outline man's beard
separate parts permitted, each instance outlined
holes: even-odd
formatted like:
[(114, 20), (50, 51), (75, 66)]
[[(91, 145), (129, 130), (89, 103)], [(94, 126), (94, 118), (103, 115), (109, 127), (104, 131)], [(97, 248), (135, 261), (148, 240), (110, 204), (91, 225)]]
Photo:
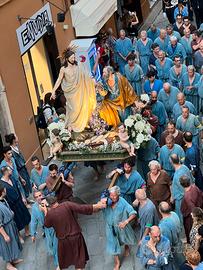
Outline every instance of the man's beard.
[(103, 75), (103, 78), (106, 83), (109, 79), (111, 77), (108, 75)]

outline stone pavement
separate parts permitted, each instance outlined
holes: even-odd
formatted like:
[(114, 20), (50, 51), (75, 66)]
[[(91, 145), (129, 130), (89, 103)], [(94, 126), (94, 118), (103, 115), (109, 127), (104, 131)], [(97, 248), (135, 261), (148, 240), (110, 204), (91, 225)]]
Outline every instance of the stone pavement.
[[(83, 234), (89, 251), (90, 259), (86, 267), (87, 270), (109, 270), (113, 269), (113, 258), (105, 253), (105, 227), (103, 219), (102, 211), (91, 216), (79, 216), (79, 222), (82, 228)], [(96, 180), (94, 172), (92, 168), (84, 167), (83, 163), (78, 163), (78, 167), (73, 172), (75, 179), (75, 184), (74, 195), (87, 202), (88, 203), (93, 203), (97, 201), (103, 189), (109, 186), (109, 180), (106, 180), (105, 175), (114, 168), (115, 164), (114, 162), (109, 162), (105, 167), (105, 174), (102, 174), (99, 180)], [(32, 243), (30, 238), (25, 239), (25, 242), (22, 255), (24, 262), (18, 265), (18, 270), (55, 270), (52, 258), (46, 254), (44, 238), (41, 235), (40, 229), (39, 231), (36, 243)], [(136, 253), (136, 246), (131, 248), (131, 255), (127, 258), (122, 258), (123, 262), (120, 270), (141, 270), (142, 268), (138, 260), (135, 255)], [(0, 270), (5, 270), (5, 264), (0, 258)], [(73, 270), (74, 268), (70, 266), (69, 270)]]

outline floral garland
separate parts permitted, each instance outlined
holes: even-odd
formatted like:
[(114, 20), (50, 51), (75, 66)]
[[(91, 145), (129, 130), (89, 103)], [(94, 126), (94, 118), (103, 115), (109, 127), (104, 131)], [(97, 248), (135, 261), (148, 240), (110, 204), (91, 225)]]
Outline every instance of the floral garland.
[(130, 139), (130, 140), (134, 145), (135, 149), (138, 149), (151, 139), (151, 134), (152, 132), (150, 124), (139, 114), (134, 114), (136, 115), (130, 115), (124, 122), (125, 126), (126, 126)]

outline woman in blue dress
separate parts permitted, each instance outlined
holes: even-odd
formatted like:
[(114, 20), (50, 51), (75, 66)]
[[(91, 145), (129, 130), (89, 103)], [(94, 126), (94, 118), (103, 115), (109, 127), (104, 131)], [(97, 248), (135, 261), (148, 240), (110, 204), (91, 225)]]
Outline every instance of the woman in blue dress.
[(26, 185), (23, 186), (25, 193), (26, 198), (28, 197), (31, 192), (32, 194), (32, 188), (30, 180), (30, 177), (25, 164), (25, 160), (23, 155), (22, 154), (19, 149), (18, 142), (18, 137), (14, 134), (12, 133), (5, 136), (5, 138), (6, 142), (9, 143), (10, 146), (12, 150), (13, 157), (15, 161), (19, 175), (26, 181)]
[(183, 75), (182, 79), (182, 83), (183, 93), (185, 94), (186, 98), (186, 100), (192, 102), (196, 109), (199, 114), (199, 102), (198, 89), (197, 85), (200, 79), (200, 73), (199, 75), (196, 71), (195, 73), (195, 69), (193, 65), (189, 65), (188, 68), (188, 72)]
[(6, 191), (4, 187), (0, 183), (0, 255), (6, 263), (6, 269), (16, 269), (15, 265), (23, 261), (19, 259), (22, 248), (18, 234), (17, 228), (13, 218), (13, 213), (8, 204), (6, 200), (4, 199), (6, 195)]
[(135, 58), (136, 58), (134, 54), (130, 54), (127, 58), (128, 63), (125, 67), (124, 70), (124, 74), (127, 79), (132, 86), (137, 95), (140, 96), (142, 93), (142, 82), (144, 75), (142, 69), (139, 65), (135, 63)]
[(151, 39), (147, 38), (147, 33), (146, 31), (142, 31), (140, 37), (140, 38), (137, 43), (137, 51), (139, 55), (140, 63), (140, 65), (144, 73), (144, 75), (146, 75), (148, 71), (149, 61), (150, 55), (152, 54), (151, 49), (151, 47), (153, 43)]
[[(25, 236), (29, 236), (29, 225), (31, 218), (30, 214), (22, 198), (22, 196), (15, 182), (10, 179), (11, 174), (11, 170), (7, 167), (3, 167), (1, 170), (2, 175), (3, 175), (0, 181), (0, 182), (6, 190), (6, 197), (5, 197), (11, 209), (14, 213), (14, 220), (16, 224), (17, 228), (19, 232), (24, 229), (25, 229)], [(23, 239), (19, 234), (22, 243), (23, 243)]]

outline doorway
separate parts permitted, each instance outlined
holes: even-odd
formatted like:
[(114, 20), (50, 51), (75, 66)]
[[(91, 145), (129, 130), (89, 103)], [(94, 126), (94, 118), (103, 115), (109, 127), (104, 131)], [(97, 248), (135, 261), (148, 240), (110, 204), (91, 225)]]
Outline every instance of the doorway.
[[(52, 91), (55, 80), (56, 81), (60, 68), (60, 60), (56, 57), (58, 57), (58, 50), (55, 35), (53, 32), (51, 35), (46, 34), (31, 47), (22, 57), (22, 61), (24, 69), (26, 79), (29, 93), (33, 111), (33, 113), (36, 117), (38, 107), (43, 105), (44, 96), (48, 93)], [(38, 132), (40, 144), (43, 152), (43, 147), (46, 141), (46, 135), (43, 129), (39, 129)]]

